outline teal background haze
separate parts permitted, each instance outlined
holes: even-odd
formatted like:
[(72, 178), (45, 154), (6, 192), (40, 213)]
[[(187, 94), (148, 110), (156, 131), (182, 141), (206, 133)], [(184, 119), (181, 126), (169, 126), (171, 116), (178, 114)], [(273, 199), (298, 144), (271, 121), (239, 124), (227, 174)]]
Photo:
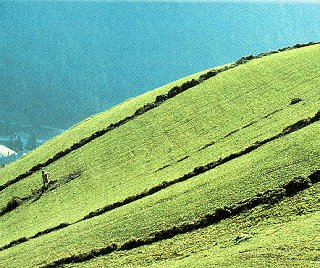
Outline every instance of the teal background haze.
[(56, 134), (56, 132), (37, 133), (35, 129), (47, 126), (59, 129), (65, 129), (89, 116), (142, 93), (187, 75), (212, 67), (233, 61), (244, 55), (255, 54), (299, 43), (320, 40), (320, 5), (294, 4), (220, 3), (161, 3), (71, 2), (6, 2), (0, 2), (0, 135), (12, 135), (19, 132), (22, 125), (28, 125), (39, 139), (45, 140)]

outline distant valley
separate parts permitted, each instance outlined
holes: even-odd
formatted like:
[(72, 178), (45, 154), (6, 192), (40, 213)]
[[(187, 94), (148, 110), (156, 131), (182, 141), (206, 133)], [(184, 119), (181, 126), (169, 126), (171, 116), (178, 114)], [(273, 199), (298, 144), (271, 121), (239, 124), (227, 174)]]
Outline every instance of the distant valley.
[(16, 160), (25, 154), (34, 149), (43, 143), (47, 140), (61, 133), (64, 130), (60, 129), (46, 126), (29, 125), (13, 122), (9, 122), (2, 120), (0, 122), (0, 144), (9, 148), (17, 153), (7, 156), (0, 156), (0, 164), (4, 165)]
[(173, 3), (111, 3), (84, 1), (72, 3), (68, 1), (37, 1), (0, 1), (0, 143), (22, 154), (27, 152), (55, 135), (90, 116), (157, 87), (193, 73), (230, 62), (244, 55), (255, 54), (300, 42), (308, 42), (316, 39), (320, 23), (319, 19), (320, 6), (306, 6), (273, 4), (265, 5), (254, 5), (247, 3), (199, 4)]

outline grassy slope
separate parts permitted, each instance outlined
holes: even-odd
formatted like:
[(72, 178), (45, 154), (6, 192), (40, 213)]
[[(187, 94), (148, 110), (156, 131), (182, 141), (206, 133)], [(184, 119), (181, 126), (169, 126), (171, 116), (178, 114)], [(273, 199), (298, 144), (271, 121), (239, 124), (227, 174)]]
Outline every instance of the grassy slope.
[(320, 205), (319, 198), (320, 186), (319, 184), (293, 197), (287, 199), (273, 207), (261, 206), (244, 214), (228, 219), (210, 227), (186, 234), (148, 246), (141, 247), (130, 251), (114, 253), (105, 257), (100, 257), (88, 262), (71, 266), (74, 267), (179, 267), (316, 267), (320, 265), (320, 259), (318, 255), (320, 248), (320, 227), (318, 223), (320, 219)]
[(203, 71), (178, 80), (164, 86), (145, 93), (135, 98), (130, 99), (110, 109), (106, 112), (102, 112), (86, 119), (78, 124), (72, 127), (58, 136), (32, 151), (17, 161), (8, 165), (6, 169), (0, 169), (0, 183), (2, 184), (7, 181), (28, 170), (34, 165), (43, 162), (54, 155), (61, 150), (68, 148), (74, 143), (109, 125), (109, 124), (114, 123), (135, 112), (140, 107), (149, 102), (153, 101), (157, 95), (165, 93), (174, 86), (179, 85), (188, 80), (199, 77), (199, 76), (206, 71)]
[[(116, 242), (123, 242), (132, 237), (142, 237), (156, 230), (165, 228), (182, 221), (193, 220), (207, 212), (221, 206), (231, 204), (236, 201), (249, 197), (263, 190), (277, 186), (279, 183), (287, 181), (290, 176), (307, 173), (318, 165), (320, 156), (314, 153), (320, 145), (319, 141), (313, 144), (307, 141), (315, 140), (315, 136), (319, 134), (319, 124), (293, 135), (284, 141), (269, 145), (252, 155), (247, 156), (231, 162), (212, 171), (198, 176), (191, 181), (171, 187), (167, 190), (112, 211), (96, 218), (91, 219), (12, 248), (1, 253), (0, 265), (9, 265), (10, 258), (15, 258), (15, 265), (21, 266), (35, 265), (44, 261), (48, 262), (60, 257), (89, 250), (94, 247), (101, 247), (111, 241)], [(31, 231), (37, 227), (27, 226)], [(295, 167), (295, 163), (302, 161), (299, 166)], [(276, 164), (270, 160), (278, 158)], [(298, 154), (303, 150), (304, 154)], [(52, 253), (48, 256), (46, 252)], [(305, 144), (300, 146), (296, 144)]]
[[(179, 95), (153, 110), (86, 145), (51, 165), (48, 168), (56, 179), (78, 169), (83, 171), (82, 177), (52, 192), (46, 194), (37, 202), (24, 205), (12, 212), (1, 217), (0, 227), (1, 233), (0, 246), (23, 236), (30, 236), (43, 229), (54, 226), (62, 222), (71, 222), (77, 220), (92, 210), (134, 194), (159, 183), (164, 180), (171, 180), (190, 171), (195, 167), (220, 158), (250, 145), (256, 141), (275, 135), (285, 127), (303, 118), (314, 115), (319, 108), (319, 63), (313, 60), (320, 57), (320, 46), (314, 46), (306, 48), (289, 51), (255, 60), (219, 75)], [(121, 242), (133, 236), (143, 236), (151, 232), (182, 221), (195, 219), (211, 209), (249, 197), (259, 191), (271, 188), (297, 175), (306, 173), (319, 166), (319, 122), (264, 146), (258, 150), (183, 183), (178, 184), (151, 196), (105, 214), (17, 246), (0, 253), (0, 266), (24, 267), (37, 265), (41, 262), (48, 262), (75, 252), (78, 253), (116, 241)], [(38, 173), (2, 191), (0, 204), (5, 204), (12, 195), (25, 195), (40, 185)], [(240, 130), (227, 138), (222, 138), (227, 134), (253, 121), (258, 120), (255, 124)], [(305, 100), (293, 106), (288, 105), (291, 99), (298, 96)], [(31, 159), (25, 158), (23, 166), (30, 166), (38, 162), (37, 158)], [(213, 141), (220, 141), (204, 150), (197, 152), (203, 145)], [(2, 174), (12, 174), (10, 165)], [(154, 172), (168, 163), (171, 166), (160, 171)], [(191, 157), (177, 164), (177, 160), (187, 156)], [(281, 108), (282, 110), (265, 118), (263, 117)], [(87, 122), (73, 129), (85, 128)], [(47, 158), (43, 153), (39, 153), (39, 159)], [(97, 116), (108, 118), (108, 112)], [(95, 125), (89, 122), (93, 129), (101, 123)], [(50, 256), (44, 256), (46, 252), (51, 252)]]

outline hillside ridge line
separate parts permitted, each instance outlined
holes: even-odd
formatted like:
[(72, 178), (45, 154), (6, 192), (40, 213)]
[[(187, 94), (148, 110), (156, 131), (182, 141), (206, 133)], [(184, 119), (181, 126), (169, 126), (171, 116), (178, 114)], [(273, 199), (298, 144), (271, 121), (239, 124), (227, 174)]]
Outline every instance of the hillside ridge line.
[(244, 64), (252, 60), (289, 50), (320, 44), (320, 42), (310, 42), (303, 44), (298, 44), (288, 47), (282, 48), (265, 53), (261, 53), (255, 56), (251, 55), (243, 57), (228, 66), (223, 67), (218, 69), (212, 69), (204, 74), (200, 75), (198, 79), (193, 79), (186, 82), (179, 86), (176, 86), (170, 89), (166, 94), (158, 95), (154, 102), (145, 104), (144, 106), (137, 109), (134, 114), (126, 117), (115, 123), (112, 123), (107, 127), (97, 131), (89, 136), (80, 140), (79, 142), (75, 143), (68, 148), (55, 154), (55, 155), (44, 162), (34, 166), (28, 171), (19, 175), (13, 179), (8, 181), (0, 186), (0, 192), (12, 185), (26, 178), (45, 167), (67, 155), (72, 152), (80, 148), (99, 137), (116, 128), (119, 127), (141, 115), (157, 107), (169, 99), (170, 99), (189, 89), (194, 87), (207, 80), (215, 76), (220, 73), (236, 67), (240, 65)]

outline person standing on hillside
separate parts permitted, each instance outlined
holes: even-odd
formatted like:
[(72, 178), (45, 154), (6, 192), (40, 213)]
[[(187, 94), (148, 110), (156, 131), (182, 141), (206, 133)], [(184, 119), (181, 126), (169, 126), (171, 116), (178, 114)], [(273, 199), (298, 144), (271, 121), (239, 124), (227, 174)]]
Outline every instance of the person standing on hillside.
[(48, 184), (49, 180), (50, 173), (48, 172), (46, 172), (42, 170), (42, 174), (43, 188), (45, 189)]

